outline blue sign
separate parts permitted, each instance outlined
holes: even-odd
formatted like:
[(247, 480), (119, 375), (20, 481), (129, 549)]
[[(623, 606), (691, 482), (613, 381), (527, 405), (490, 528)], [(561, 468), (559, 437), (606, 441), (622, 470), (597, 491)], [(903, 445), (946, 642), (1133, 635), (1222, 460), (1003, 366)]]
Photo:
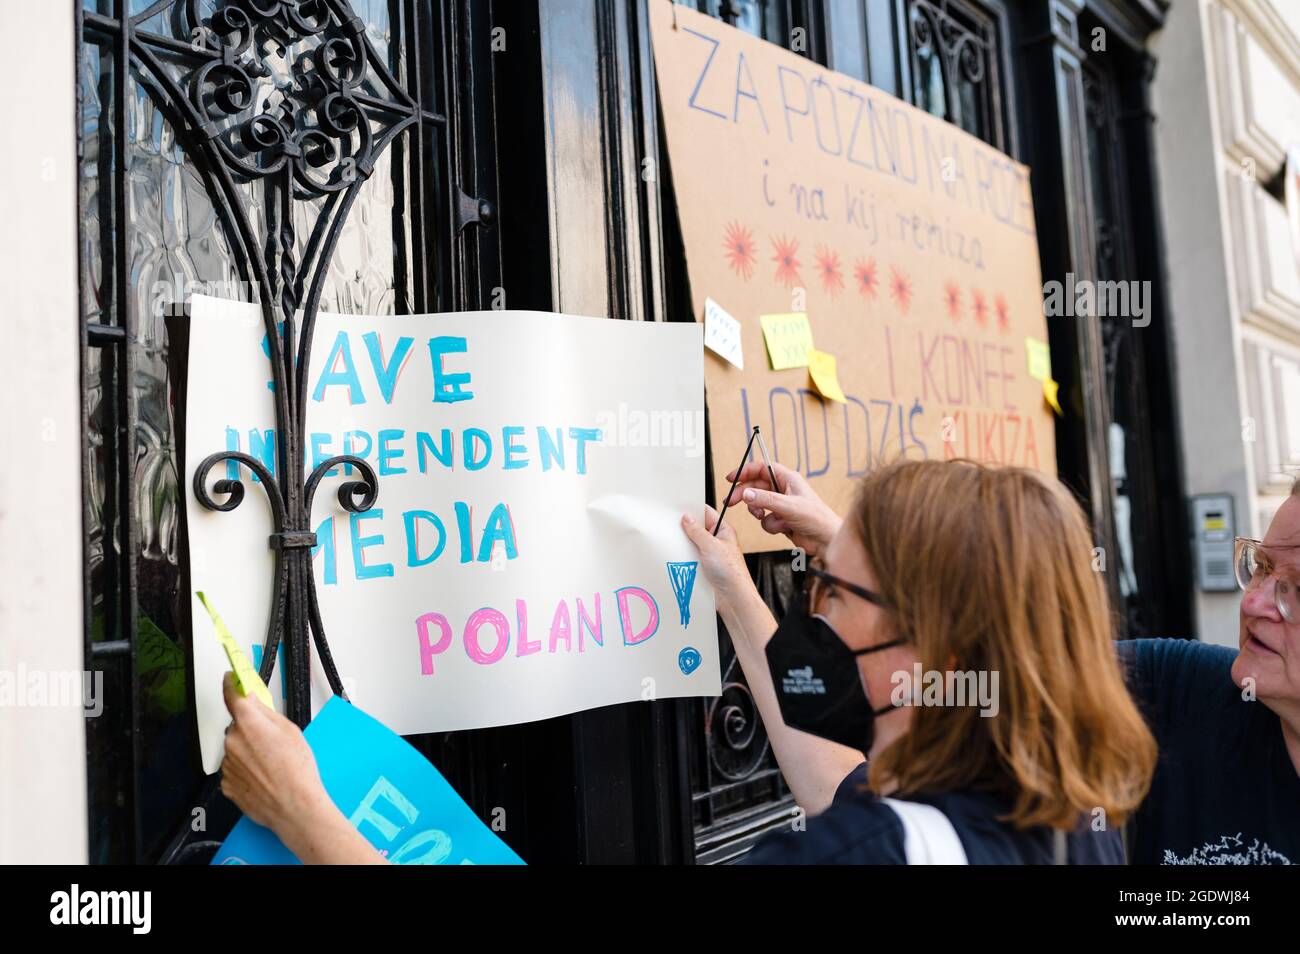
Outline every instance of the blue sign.
[[(351, 823), (378, 851), (394, 864), (521, 864), (525, 863), (473, 812), (425, 757), (384, 725), (337, 696), (325, 704), (303, 733), (313, 751), (326, 792)], [(245, 817), (240, 819), (214, 858), (211, 864), (296, 864), (301, 863), (270, 830)]]

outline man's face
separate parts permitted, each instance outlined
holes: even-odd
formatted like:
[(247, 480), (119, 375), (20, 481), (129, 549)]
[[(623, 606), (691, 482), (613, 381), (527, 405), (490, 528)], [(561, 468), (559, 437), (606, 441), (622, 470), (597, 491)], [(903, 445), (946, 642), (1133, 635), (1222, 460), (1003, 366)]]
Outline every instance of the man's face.
[(1279, 575), (1292, 580), (1300, 580), (1300, 497), (1292, 495), (1282, 506), (1274, 517), (1264, 538), (1263, 553), (1275, 572), (1243, 593), (1240, 609), (1239, 654), (1232, 667), (1232, 679), (1240, 687), (1247, 678), (1253, 678), (1257, 698), (1275, 708), (1277, 703), (1289, 707), (1300, 706), (1300, 622), (1287, 622), (1279, 611), (1276, 601), (1276, 588)]

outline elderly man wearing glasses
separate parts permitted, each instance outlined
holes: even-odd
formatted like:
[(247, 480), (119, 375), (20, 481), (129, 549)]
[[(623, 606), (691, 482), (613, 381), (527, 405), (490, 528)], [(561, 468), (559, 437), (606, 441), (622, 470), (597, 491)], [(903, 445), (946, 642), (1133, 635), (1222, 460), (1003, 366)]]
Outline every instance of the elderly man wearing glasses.
[(1120, 654), (1127, 664), (1131, 687), (1159, 744), (1159, 760), (1150, 793), (1135, 817), (1131, 861), (1152, 864), (1300, 864), (1300, 502), (1299, 479), (1274, 517), (1263, 540), (1236, 540), (1236, 572), (1243, 594), (1240, 609), (1239, 650), (1175, 639), (1141, 640), (1120, 644)]

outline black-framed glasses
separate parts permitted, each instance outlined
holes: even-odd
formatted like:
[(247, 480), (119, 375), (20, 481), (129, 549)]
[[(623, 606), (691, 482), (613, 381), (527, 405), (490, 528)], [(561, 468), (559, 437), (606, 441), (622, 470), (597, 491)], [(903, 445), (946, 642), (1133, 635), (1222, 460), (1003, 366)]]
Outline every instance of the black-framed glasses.
[(1234, 568), (1239, 587), (1244, 591), (1249, 591), (1265, 583), (1269, 576), (1275, 576), (1274, 601), (1280, 615), (1289, 623), (1300, 623), (1300, 574), (1281, 574), (1267, 554), (1268, 549), (1261, 541), (1238, 536), (1234, 542)]
[(890, 604), (883, 596), (857, 584), (844, 580), (825, 571), (814, 565), (807, 568), (803, 587), (803, 591), (809, 613), (815, 615), (822, 609), (821, 602), (830, 591), (841, 589), (883, 608), (890, 608)]

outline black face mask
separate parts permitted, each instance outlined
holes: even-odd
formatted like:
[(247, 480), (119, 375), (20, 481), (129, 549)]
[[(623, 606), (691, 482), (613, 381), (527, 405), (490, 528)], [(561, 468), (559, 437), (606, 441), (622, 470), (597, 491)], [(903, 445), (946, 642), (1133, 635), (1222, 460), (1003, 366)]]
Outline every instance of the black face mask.
[(766, 648), (766, 654), (782, 717), (787, 726), (868, 753), (874, 740), (874, 717), (893, 710), (893, 704), (873, 709), (861, 681), (855, 658), (901, 644), (905, 641), (898, 639), (862, 650), (850, 650), (822, 617), (808, 614), (806, 602), (785, 615)]

